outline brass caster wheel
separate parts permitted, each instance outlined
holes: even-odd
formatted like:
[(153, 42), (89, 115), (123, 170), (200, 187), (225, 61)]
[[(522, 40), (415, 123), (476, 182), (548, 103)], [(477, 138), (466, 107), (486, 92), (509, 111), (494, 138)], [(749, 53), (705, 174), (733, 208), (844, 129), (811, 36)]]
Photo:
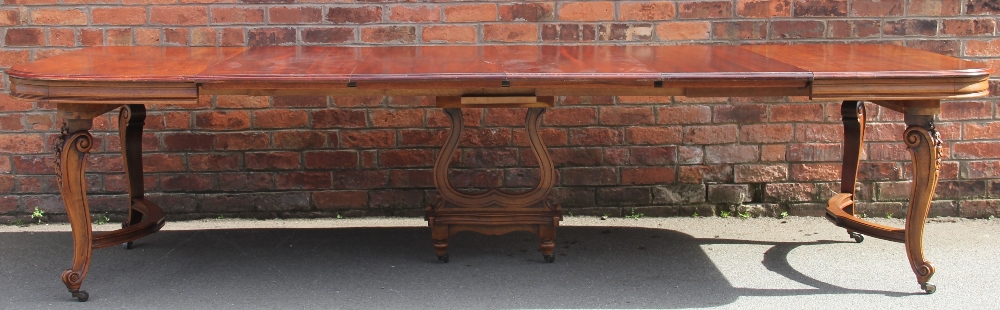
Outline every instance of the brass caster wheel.
[(78, 290), (80, 291), (71, 291), (72, 295), (72, 297), (76, 298), (79, 302), (85, 302), (89, 299), (89, 295), (87, 291), (83, 290)]
[(925, 291), (926, 294), (932, 294), (936, 292), (936, 285), (929, 283), (920, 283), (921, 287), (921, 289)]
[(438, 260), (444, 263), (448, 263), (449, 261), (449, 255), (447, 254), (443, 255), (439, 255), (438, 257)]
[(857, 242), (855, 243), (862, 243), (864, 240), (864, 235), (861, 234), (856, 232), (849, 232), (849, 236)]
[[(130, 242), (123, 243), (122, 246), (124, 250), (128, 250), (132, 249), (133, 243), (132, 241), (128, 241)], [(126, 228), (129, 226), (126, 221), (122, 223), (122, 228)]]
[(554, 263), (555, 258), (554, 255), (543, 255), (545, 261), (549, 263)]

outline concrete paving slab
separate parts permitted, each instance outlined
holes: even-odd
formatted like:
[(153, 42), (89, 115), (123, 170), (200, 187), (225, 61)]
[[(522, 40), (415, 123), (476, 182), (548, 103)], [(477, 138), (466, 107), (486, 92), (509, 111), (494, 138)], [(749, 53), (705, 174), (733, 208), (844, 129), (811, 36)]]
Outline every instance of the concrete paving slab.
[[(574, 308), (871, 309), (996, 309), (1000, 302), (1000, 280), (992, 273), (1000, 257), (1000, 220), (935, 219), (927, 225), (926, 253), (939, 270), (932, 281), (939, 286), (937, 294), (923, 295), (908, 265), (902, 244), (870, 238), (858, 245), (841, 229), (819, 218), (759, 219), (685, 218), (597, 219), (590, 217), (568, 217), (559, 228), (555, 263), (545, 263), (537, 248), (537, 237), (523, 232), (494, 237), (462, 232), (451, 239), (451, 263), (439, 263), (434, 256), (426, 223), (419, 219), (214, 220), (168, 223), (163, 231), (138, 241), (132, 250), (113, 248), (96, 250), (84, 288), (90, 292), (91, 300), (82, 304), (70, 298), (58, 276), (71, 260), (71, 241), (66, 224), (0, 227), (0, 309), (426, 309)], [(881, 220), (888, 225), (902, 226), (902, 220)], [(119, 226), (108, 224), (97, 227), (108, 231)]]

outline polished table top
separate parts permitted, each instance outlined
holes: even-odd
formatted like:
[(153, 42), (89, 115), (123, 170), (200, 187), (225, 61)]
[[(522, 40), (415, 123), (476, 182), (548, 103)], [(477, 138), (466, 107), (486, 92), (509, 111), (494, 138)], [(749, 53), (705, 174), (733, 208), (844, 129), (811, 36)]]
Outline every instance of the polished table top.
[(12, 94), (19, 96), (18, 84), (47, 82), (106, 82), (197, 83), (202, 94), (288, 94), (286, 88), (311, 88), (305, 94), (373, 91), (400, 95), (466, 95), (479, 89), (504, 89), (510, 93), (533, 93), (537, 95), (585, 94), (606, 94), (605, 89), (615, 88), (616, 94), (715, 96), (738, 95), (806, 95), (816, 98), (849, 99), (939, 99), (983, 96), (988, 90), (988, 72), (983, 65), (929, 52), (891, 45), (612, 46), (608, 45), (560, 46), (499, 45), (495, 46), (411, 46), (365, 47), (309, 46), (231, 47), (91, 47), (12, 67), (7, 72), (13, 80)]

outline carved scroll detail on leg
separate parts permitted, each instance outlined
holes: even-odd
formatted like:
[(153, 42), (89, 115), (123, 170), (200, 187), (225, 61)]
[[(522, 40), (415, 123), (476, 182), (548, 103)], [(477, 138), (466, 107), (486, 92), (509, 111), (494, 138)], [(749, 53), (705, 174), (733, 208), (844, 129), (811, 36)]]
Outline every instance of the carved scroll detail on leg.
[(927, 293), (932, 293), (936, 288), (928, 282), (935, 272), (933, 265), (925, 258), (922, 243), (925, 223), (938, 180), (942, 157), (942, 149), (940, 137), (934, 129), (931, 116), (917, 116), (907, 115), (906, 122), (909, 126), (904, 134), (904, 140), (913, 158), (914, 175), (905, 227), (905, 245), (911, 267), (922, 287)]
[(86, 301), (87, 294), (79, 289), (86, 276), (91, 258), (92, 248), (92, 235), (89, 208), (86, 196), (86, 183), (84, 175), (85, 160), (93, 145), (93, 137), (88, 131), (91, 125), (91, 119), (83, 120), (68, 120), (59, 139), (64, 143), (56, 148), (57, 164), (57, 181), (66, 209), (67, 216), (72, 227), (72, 235), (74, 243), (74, 252), (72, 268), (63, 271), (62, 280), (70, 292), (81, 301)]

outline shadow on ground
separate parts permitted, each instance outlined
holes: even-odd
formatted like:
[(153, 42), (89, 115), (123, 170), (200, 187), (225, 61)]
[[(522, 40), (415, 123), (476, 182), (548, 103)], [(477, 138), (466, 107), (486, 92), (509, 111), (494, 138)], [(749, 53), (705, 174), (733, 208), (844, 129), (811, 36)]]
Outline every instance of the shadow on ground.
[[(793, 268), (786, 258), (795, 248), (846, 241), (772, 243), (747, 240), (717, 239), (697, 239), (674, 230), (612, 227), (560, 227), (556, 250), (556, 263), (545, 263), (537, 248), (537, 237), (524, 232), (492, 237), (463, 232), (450, 239), (450, 264), (439, 263), (433, 253), (428, 228), (395, 228), (281, 229), (163, 231), (138, 241), (131, 251), (115, 248), (96, 250), (89, 274), (82, 287), (90, 292), (91, 300), (83, 305), (72, 300), (59, 279), (60, 272), (70, 264), (70, 233), (0, 233), (0, 282), (7, 284), (0, 302), (0, 308), (142, 308), (146, 306), (161, 308), (416, 308), (696, 308), (728, 305), (742, 296), (779, 296), (829, 294), (873, 294), (899, 296), (911, 293), (848, 289), (821, 282)], [(714, 244), (772, 245), (760, 263), (771, 271), (811, 289), (767, 289), (733, 288), (702, 248)]]

